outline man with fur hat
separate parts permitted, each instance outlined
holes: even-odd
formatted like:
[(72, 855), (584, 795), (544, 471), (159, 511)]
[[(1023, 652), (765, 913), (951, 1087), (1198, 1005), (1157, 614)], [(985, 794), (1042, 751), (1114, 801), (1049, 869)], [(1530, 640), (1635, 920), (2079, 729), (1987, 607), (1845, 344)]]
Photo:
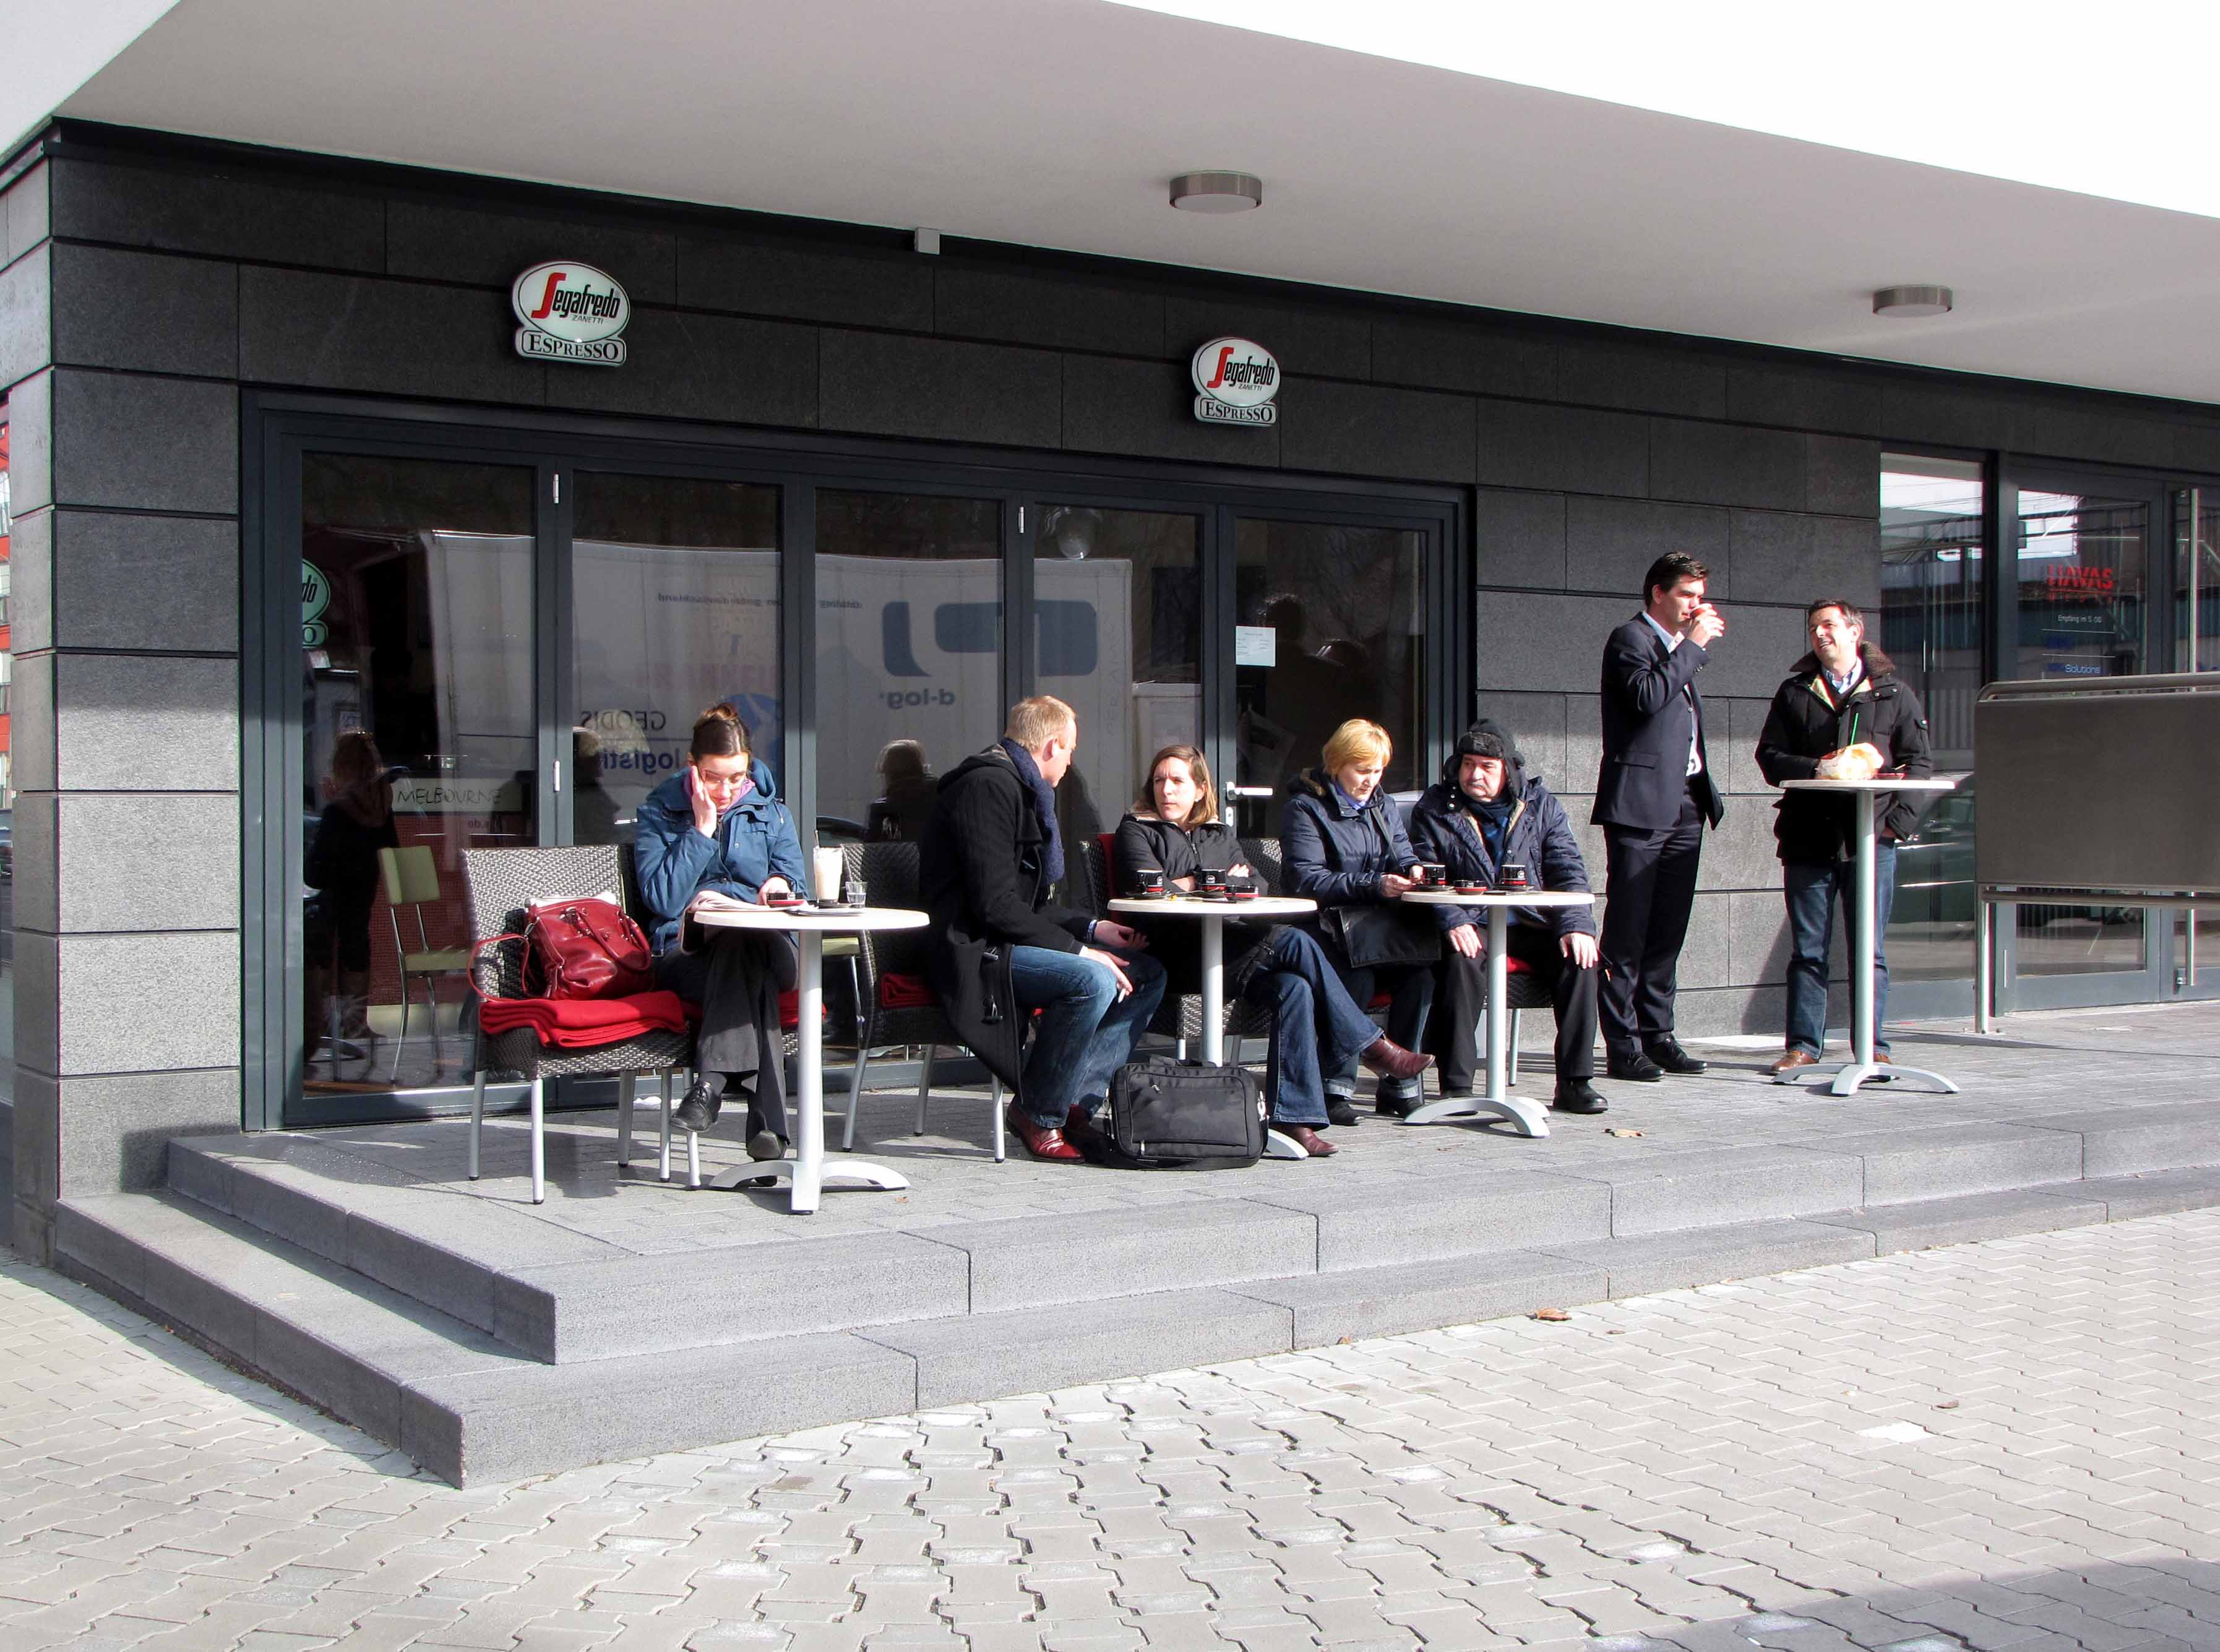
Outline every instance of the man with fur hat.
[[(1531, 887), (1548, 891), (1587, 891), (1587, 870), (1572, 827), (1559, 802), (1539, 777), (1527, 775), (1510, 733), (1492, 720), (1481, 720), (1461, 736), (1440, 776), (1415, 805), (1410, 826), (1413, 842), (1425, 857), (1445, 866), (1452, 883), (1496, 883), (1505, 863), (1524, 864)], [(1556, 1027), (1555, 1108), (1569, 1113), (1600, 1113), (1608, 1104), (1593, 1086), (1599, 1004), (1598, 942), (1591, 907), (1574, 906), (1546, 908), (1515, 907), (1507, 915), (1506, 941), (1512, 967), (1526, 969), (1551, 990)], [(1481, 907), (1437, 907), (1448, 949), (1440, 972), (1433, 1042), (1444, 1095), (1470, 1094), (1477, 1065), (1476, 1026), (1487, 1004), (1485, 913)]]
[[(1920, 701), (1880, 649), (1866, 645), (1861, 610), (1841, 598), (1810, 603), (1805, 618), (1812, 646), (1776, 691), (1755, 755), (1768, 782), (1812, 777), (1868, 778), (1884, 769), (1921, 778), (1932, 773), (1928, 724)], [(1851, 946), (1861, 945), (1866, 915), (1855, 912), (1855, 801), (1849, 795), (1799, 791), (1786, 794), (1777, 805), (1776, 832), (1791, 937), (1787, 988), (1787, 1050), (1769, 1069), (1778, 1076), (1817, 1062), (1824, 1047), (1833, 910), (1840, 903)], [(1885, 935), (1893, 904), (1896, 843), (1917, 829), (1920, 806), (1911, 795), (1898, 795), (1877, 825), (1876, 882), (1879, 931)], [(1888, 1062), (1885, 1021), (1888, 978), (1885, 953), (1877, 942), (1874, 957), (1874, 1044), (1877, 1061)]]

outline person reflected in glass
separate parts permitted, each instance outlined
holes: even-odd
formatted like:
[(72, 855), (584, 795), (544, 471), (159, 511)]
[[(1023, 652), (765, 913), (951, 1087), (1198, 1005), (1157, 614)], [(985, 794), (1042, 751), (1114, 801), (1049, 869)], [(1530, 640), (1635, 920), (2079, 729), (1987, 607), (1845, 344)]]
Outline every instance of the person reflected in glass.
[(615, 844), (623, 841), (620, 807), (616, 799), (602, 783), (602, 745), (598, 735), (586, 727), (573, 728), (572, 802), (573, 842), (581, 845)]
[[(1283, 893), (1317, 900), (1321, 910), (1308, 926), (1332, 961), (1350, 998), (1369, 1009), (1377, 992), (1390, 996), (1386, 1030), (1389, 1040), (1406, 1051), (1423, 1048), (1440, 949), (1438, 929), (1426, 912), (1394, 904), (1412, 887), (1419, 860), (1396, 804), (1381, 786), (1394, 749), (1385, 728), (1368, 720), (1352, 719), (1337, 727), (1323, 745), (1320, 766), (1299, 774), (1286, 787), (1281, 832)], [(1400, 1118), (1413, 1111), (1423, 1094), (1423, 1077), (1415, 1074), (1381, 1076), (1375, 1100), (1378, 1113)], [(1349, 1103), (1356, 1088), (1356, 1064), (1353, 1059), (1325, 1075), (1328, 1094)]]
[(865, 832), (871, 841), (919, 841), (938, 793), (939, 782), (930, 770), (924, 745), (914, 739), (891, 740), (882, 751), (877, 763), (882, 795), (869, 805)]
[(325, 1039), (334, 1078), (341, 1060), (359, 1050), (366, 1064), (374, 1058), (375, 1036), (367, 1020), (371, 958), (370, 925), (382, 877), (378, 851), (398, 846), (387, 767), (371, 734), (359, 728), (339, 734), (321, 790), (326, 801), (304, 859), (302, 880), (318, 894), (303, 909), (309, 1026)]
[(727, 1097), (744, 1098), (750, 1114), (747, 1152), (755, 1160), (781, 1159), (788, 1148), (779, 994), (795, 987), (798, 953), (790, 935), (712, 927), (688, 920), (704, 907), (759, 906), (776, 895), (797, 893), (808, 883), (802, 852), (792, 816), (776, 795), (771, 770), (753, 755), (749, 732), (731, 703), (720, 703), (696, 719), (684, 769), (657, 787), (637, 809), (634, 845), (636, 873), (643, 901), (657, 920), (652, 935), (658, 984), (702, 1008), (697, 1037), (697, 1078), (672, 1116), (680, 1127), (695, 1133), (714, 1125)]
[[(1382, 1034), (1344, 988), (1332, 962), (1313, 936), (1298, 927), (1235, 923), (1223, 926), (1226, 994), (1275, 1012), (1265, 1090), (1273, 1125), (1316, 1157), (1338, 1150), (1318, 1132), (1330, 1125), (1354, 1126), (1358, 1116), (1347, 1098), (1328, 1100), (1324, 1076), (1359, 1061), (1382, 1075), (1408, 1079), (1422, 1072), (1433, 1059), (1403, 1049)], [(1144, 792), (1119, 823), (1113, 846), (1113, 887), (1128, 897), (1142, 891), (1144, 873), (1156, 873), (1167, 890), (1192, 893), (1203, 872), (1220, 874), (1231, 888), (1257, 888), (1258, 881), (1230, 826), (1222, 821), (1210, 768), (1198, 748), (1180, 743), (1164, 747), (1152, 758)], [(1200, 992), (1200, 926), (1194, 919), (1135, 920), (1166, 970), (1171, 992)]]

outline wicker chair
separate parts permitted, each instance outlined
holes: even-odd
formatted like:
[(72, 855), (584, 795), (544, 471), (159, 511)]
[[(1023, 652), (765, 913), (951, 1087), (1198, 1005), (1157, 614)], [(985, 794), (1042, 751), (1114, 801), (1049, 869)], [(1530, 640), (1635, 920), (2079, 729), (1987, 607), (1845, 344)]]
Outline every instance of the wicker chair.
[[(841, 1144), (843, 1151), (854, 1150), (857, 1118), (866, 1084), (871, 1049), (912, 1044), (925, 1049), (917, 1098), (916, 1132), (924, 1132), (937, 1045), (961, 1046), (963, 1042), (938, 1003), (891, 1007), (885, 1002), (887, 977), (899, 976), (922, 982), (926, 975), (927, 930), (867, 931), (859, 936), (861, 971), (857, 996), (861, 1030)], [(861, 880), (874, 907), (916, 908), (920, 902), (917, 845), (899, 843), (842, 845), (845, 877)], [(1000, 1080), (989, 1078), (995, 1161), (1005, 1161), (1005, 1122)]]
[[(480, 944), (499, 935), (521, 937), (496, 943), (477, 953), (471, 973), (473, 986), (486, 999), (522, 997), (525, 945), (521, 938), (530, 902), (620, 893), (627, 885), (615, 845), (464, 851), (460, 856), (474, 938)], [(635, 1080), (643, 1072), (660, 1075), (662, 1082), (662, 1176), (670, 1177), (670, 1081), (692, 1062), (691, 1033), (657, 1032), (592, 1049), (545, 1047), (527, 1028), (495, 1035), (476, 1034), (468, 1175), (477, 1179), (485, 1082), (489, 1071), (514, 1072), (530, 1085), (532, 1196), (535, 1206), (545, 1201), (544, 1082), (549, 1076), (615, 1074), (620, 1079), (620, 1161), (628, 1156)], [(700, 1186), (697, 1138), (689, 1134), (689, 1186)]]

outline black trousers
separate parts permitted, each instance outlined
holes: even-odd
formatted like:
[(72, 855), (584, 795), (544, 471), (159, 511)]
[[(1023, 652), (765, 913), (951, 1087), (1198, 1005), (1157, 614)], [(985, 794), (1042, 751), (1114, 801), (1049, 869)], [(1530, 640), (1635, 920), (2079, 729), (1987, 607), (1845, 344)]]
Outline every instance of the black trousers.
[(1613, 1059), (1628, 1059), (1673, 1033), (1678, 957), (1685, 940), (1697, 883), (1705, 820), (1693, 792), (1684, 792), (1679, 820), (1668, 830), (1648, 832), (1606, 825), (1607, 869), (1606, 903), (1599, 947), (1606, 976), (1599, 994), (1601, 1026), (1607, 1050)]
[(778, 994), (794, 987), (798, 971), (795, 944), (785, 935), (724, 930), (705, 932), (706, 944), (693, 952), (669, 951), (655, 960), (657, 984), (702, 1007), (695, 1059), (698, 1071), (723, 1075), (727, 1095), (745, 1095), (749, 1106), (751, 1131), (767, 1130), (783, 1139), (788, 1137), (783, 1078), (783, 1042), (779, 1017)]
[[(1581, 969), (1562, 953), (1556, 935), (1548, 928), (1514, 922), (1506, 931), (1508, 955), (1527, 964), (1539, 982), (1550, 988), (1556, 1019), (1555, 1069), (1559, 1081), (1593, 1077), (1600, 969)], [(1472, 1091), (1481, 1064), (1476, 1032), (1487, 1007), (1487, 957), (1468, 958), (1450, 950), (1439, 967), (1438, 1000), (1428, 1049), (1437, 1056), (1442, 1089), (1444, 1094)]]

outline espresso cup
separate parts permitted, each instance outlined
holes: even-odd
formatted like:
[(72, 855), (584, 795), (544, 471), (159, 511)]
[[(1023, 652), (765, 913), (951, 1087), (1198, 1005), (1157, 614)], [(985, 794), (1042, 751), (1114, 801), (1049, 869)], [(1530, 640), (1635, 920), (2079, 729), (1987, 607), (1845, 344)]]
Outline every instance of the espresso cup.
[(1218, 895), (1225, 894), (1227, 887), (1225, 874), (1219, 870), (1204, 870), (1198, 872), (1197, 882), (1199, 892), (1208, 895)]
[(1447, 883), (1447, 869), (1443, 863), (1422, 863), (1418, 865), (1418, 884), (1423, 888), (1440, 888)]
[(1500, 882), (1506, 889), (1525, 889), (1528, 886), (1526, 870), (1522, 863), (1509, 863), (1501, 867)]
[(1164, 894), (1166, 886), (1164, 875), (1161, 870), (1142, 870), (1136, 873), (1137, 893), (1140, 897), (1150, 898), (1162, 897)]

